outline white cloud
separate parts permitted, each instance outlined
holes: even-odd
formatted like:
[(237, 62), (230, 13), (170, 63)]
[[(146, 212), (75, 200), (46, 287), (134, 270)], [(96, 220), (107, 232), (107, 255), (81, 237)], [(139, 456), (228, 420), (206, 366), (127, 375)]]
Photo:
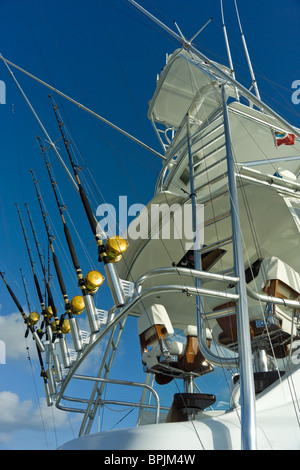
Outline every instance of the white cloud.
[(67, 424), (68, 424), (68, 418), (66, 413), (57, 409), (55, 406), (49, 407), (47, 406), (45, 398), (40, 399), (38, 406), (36, 406), (32, 400), (26, 400), (22, 402), (17, 394), (10, 391), (0, 392), (0, 443), (5, 443), (9, 441), (13, 434), (17, 431), (28, 430), (39, 431), (43, 429), (48, 430), (57, 429)]
[[(5, 316), (1, 315), (0, 318), (0, 340), (5, 343), (6, 355), (7, 358), (15, 359), (19, 359), (24, 357), (26, 348), (26, 341), (24, 337), (26, 328), (25, 327), (24, 322), (20, 314), (21, 313), (14, 313)], [(31, 332), (28, 337), (27, 342), (30, 346), (32, 342), (32, 337)]]

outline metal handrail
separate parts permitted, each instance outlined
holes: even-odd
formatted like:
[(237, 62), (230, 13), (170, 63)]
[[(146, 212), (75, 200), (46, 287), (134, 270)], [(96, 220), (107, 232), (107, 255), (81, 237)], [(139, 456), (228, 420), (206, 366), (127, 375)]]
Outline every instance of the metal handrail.
[(107, 379), (96, 377), (80, 375), (75, 375), (74, 373), (73, 378), (75, 379), (84, 380), (103, 383), (120, 385), (140, 387), (142, 388), (146, 388), (148, 390), (152, 393), (154, 397), (156, 402), (155, 421), (156, 425), (159, 421), (160, 407), (160, 402), (159, 397), (157, 393), (154, 388), (147, 384), (143, 383), (127, 381), (120, 380), (114, 379)]
[(136, 288), (139, 289), (141, 288), (142, 284), (154, 277), (168, 274), (169, 275), (174, 275), (179, 274), (186, 275), (190, 276), (194, 278), (198, 278), (206, 280), (211, 280), (227, 282), (235, 284), (239, 281), (238, 277), (222, 275), (220, 274), (211, 273), (204, 271), (200, 271), (193, 269), (178, 267), (165, 267), (163, 268), (158, 268), (150, 271), (142, 275), (135, 283)]
[[(192, 286), (187, 287), (183, 285), (160, 285), (148, 289), (137, 294), (128, 304), (124, 306), (109, 324), (98, 333), (93, 342), (87, 345), (78, 359), (74, 362), (69, 370), (69, 372), (62, 383), (61, 389), (57, 398), (56, 405), (59, 409), (59, 402), (63, 399), (63, 395), (70, 381), (79, 367), (87, 356), (96, 346), (113, 328), (125, 315), (129, 314), (132, 309), (149, 297), (164, 293), (186, 293), (193, 295), (213, 296), (228, 300), (229, 301), (237, 301), (239, 297), (237, 294), (221, 292), (220, 291), (202, 288), (196, 288)], [(206, 354), (210, 357), (206, 358), (211, 362), (215, 363), (219, 360), (223, 363), (225, 358), (221, 358), (211, 353), (208, 348)], [(236, 364), (230, 357), (231, 365)]]

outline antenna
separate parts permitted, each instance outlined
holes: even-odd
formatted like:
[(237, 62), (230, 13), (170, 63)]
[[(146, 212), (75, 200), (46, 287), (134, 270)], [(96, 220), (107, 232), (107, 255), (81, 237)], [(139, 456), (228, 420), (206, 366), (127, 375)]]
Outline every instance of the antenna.
[(189, 43), (193, 43), (192, 42), (204, 29), (212, 20), (213, 19), (212, 17), (203, 25), (205, 26), (202, 26), (198, 32), (190, 39)]
[(213, 18), (211, 17), (197, 32), (190, 40), (187, 40), (183, 34), (176, 21), (174, 19), (174, 23), (181, 37), (183, 42), (183, 46), (190, 46), (192, 42), (204, 29), (212, 20)]
[(258, 99), (260, 100), (260, 94), (258, 88), (257, 83), (254, 72), (252, 66), (251, 61), (246, 42), (241, 23), (236, 0), (234, 0), (235, 4), (236, 12), (239, 24), (242, 40), (244, 47), (247, 60), (250, 73), (252, 80), (252, 86), (254, 87), (255, 93)]
[[(222, 18), (222, 22), (224, 35), (227, 52), (231, 74), (234, 79), (236, 78), (231, 53), (228, 37), (227, 33), (227, 29), (225, 23), (223, 7), (223, 2), (224, 1), (220, 0), (221, 12)], [(240, 101), (237, 87), (235, 87), (235, 91), (237, 100)]]

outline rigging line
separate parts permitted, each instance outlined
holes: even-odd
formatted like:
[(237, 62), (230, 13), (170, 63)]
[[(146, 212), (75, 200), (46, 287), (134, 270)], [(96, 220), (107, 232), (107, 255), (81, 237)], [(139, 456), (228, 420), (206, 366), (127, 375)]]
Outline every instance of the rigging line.
[[(95, 394), (97, 391), (98, 390), (95, 390)], [(144, 305), (143, 308), (145, 309)], [(172, 375), (172, 374), (171, 373), (171, 375)], [(176, 382), (176, 381), (175, 380), (175, 382)], [(178, 385), (177, 386), (178, 388)], [(99, 392), (98, 393), (99, 395)]]
[[(225, 366), (223, 364), (221, 365), (225, 380), (227, 384), (229, 390), (230, 392), (230, 385), (227, 377), (226, 374)], [(215, 346), (219, 355), (221, 354), (219, 353), (223, 354), (223, 357), (225, 357), (225, 353), (223, 349), (216, 343), (215, 342)], [(198, 307), (195, 299), (193, 297), (193, 303), (194, 301), (196, 310), (198, 310)], [(206, 319), (207, 328), (211, 331), (211, 328)], [(202, 443), (200, 437), (198, 436), (199, 439), (202, 445)], [(176, 380), (175, 381), (177, 388), (178, 386)], [(196, 283), (196, 281), (194, 278), (194, 283)], [(193, 278), (193, 274), (191, 273), (192, 274), (192, 278)], [(196, 428), (195, 431), (197, 434)], [(233, 369), (232, 372), (233, 374)], [(180, 273), (179, 274), (180, 276)], [(230, 368), (231, 370), (231, 367)]]
[(14, 130), (15, 145), (18, 164), (19, 176), (21, 192), (24, 201), (25, 197), (23, 196), (25, 195), (23, 177), (22, 164), (24, 160), (21, 157), (20, 149), (19, 132), (16, 120), (15, 110), (15, 106), (16, 105), (12, 104), (12, 110), (11, 108), (12, 113)]
[[(0, 58), (5, 64), (9, 70), (11, 75), (16, 83), (18, 83), (16, 80), (9, 67), (8, 64), (17, 69), (23, 73), (41, 84), (71, 102), (77, 106), (81, 109), (92, 115), (101, 121), (113, 128), (133, 141), (157, 156), (162, 159), (165, 160), (164, 156), (141, 141), (122, 129), (106, 119), (90, 109), (59, 90), (33, 75), (10, 61), (6, 59), (0, 53)], [(55, 145), (48, 135), (47, 139), (48, 138), (56, 153), (58, 153)], [(19, 83), (17, 87), (21, 90)], [(66, 168), (66, 170), (69, 175), (69, 172)], [(27, 97), (26, 100), (29, 104)], [(22, 91), (24, 98), (24, 92)], [(73, 183), (73, 177), (72, 180)]]
[[(47, 436), (45, 423), (42, 410), (40, 398), (38, 391), (37, 384), (35, 378), (35, 374), (30, 353), (30, 349), (27, 344), (26, 349), (30, 366), (34, 388), (36, 395), (39, 412), (41, 420), (42, 427), (46, 444), (47, 449), (49, 449), (49, 446)], [(26, 342), (27, 343), (27, 339)]]
[[(241, 184), (241, 188), (244, 202), (246, 210), (248, 214), (248, 219), (250, 224), (250, 228), (252, 232), (253, 241), (256, 246), (257, 253), (261, 256), (258, 238), (254, 223), (253, 217), (250, 208), (248, 199), (246, 195), (244, 182), (242, 180)], [(277, 359), (275, 353), (269, 329), (264, 313), (263, 309), (262, 302), (260, 302), (262, 317), (265, 327), (269, 341), (273, 357), (274, 363), (276, 364), (279, 380), (282, 385), (282, 378), (279, 372), (279, 368)], [(297, 420), (300, 427), (300, 419), (297, 413), (297, 405), (299, 411), (300, 407), (298, 401), (295, 403), (293, 395), (291, 390), (294, 386), (294, 382), (293, 377), (289, 375), (287, 378), (291, 396)], [(284, 357), (282, 361), (286, 363), (285, 368), (287, 368), (288, 364), (288, 360)], [(249, 257), (248, 255), (248, 262), (251, 268)], [(246, 250), (247, 253), (247, 249), (244, 243)], [(236, 162), (236, 156), (235, 159)]]
[[(269, 78), (258, 68), (256, 64), (254, 64), (256, 69), (256, 76), (263, 80), (265, 82), (270, 84), (276, 94), (279, 94), (281, 98), (285, 101), (286, 105), (284, 106), (280, 101), (276, 100), (273, 96), (268, 94), (269, 93), (264, 92), (264, 96), (266, 96), (274, 102), (274, 103), (281, 104), (282, 108), (283, 108), (291, 112), (296, 116), (299, 117), (300, 115), (296, 110), (296, 107), (291, 104), (291, 100), (286, 98), (279, 92), (277, 88), (280, 88), (287, 91), (291, 94), (291, 88), (286, 87), (280, 83), (274, 81)], [(203, 46), (202, 45), (202, 49), (209, 53), (213, 56), (217, 58), (218, 60), (221, 59), (225, 60), (224, 56), (217, 54), (213, 51)], [(231, 42), (232, 42), (239, 52), (242, 50), (238, 44), (231, 38)], [(245, 71), (249, 69), (238, 63), (236, 68)], [(218, 28), (221, 29), (218, 24), (217, 25)], [(245, 80), (242, 76), (242, 80), (245, 81)], [(257, 72), (259, 69), (260, 73)]]
[[(30, 366), (32, 375), (33, 382), (37, 398), (38, 405), (40, 413), (42, 425), (45, 437), (46, 444), (48, 449), (48, 444), (45, 426), (42, 413), (40, 399), (38, 394), (37, 387), (34, 374), (33, 372), (33, 368), (30, 354), (30, 350), (29, 348), (26, 333), (25, 336), (25, 342), (27, 346), (26, 348), (29, 362), (30, 362)], [(20, 268), (24, 289), (28, 306), (29, 313), (32, 311), (31, 308), (29, 300), (29, 296), (27, 290), (25, 279), (22, 272), (22, 269)], [(23, 328), (24, 330), (24, 325)]]
[[(261, 300), (260, 302), (262, 318), (267, 334), (274, 363), (276, 366), (280, 383), (282, 384), (282, 378), (280, 372), (280, 368), (278, 364), (278, 361), (276, 357), (267, 322), (264, 313)], [(248, 208), (248, 216), (252, 233), (253, 239), (256, 246), (257, 252), (259, 255), (260, 251), (259, 244), (257, 236), (255, 229), (253, 218), (249, 207)], [(294, 388), (294, 382), (293, 378), (290, 374), (288, 377), (287, 375), (288, 385), (290, 390), (290, 394), (292, 399), (294, 408), (298, 423), (299, 423), (299, 420), (296, 408), (300, 409), (300, 406), (297, 400), (295, 403), (291, 389)], [(241, 187), (245, 205), (247, 211), (247, 206), (250, 205), (245, 193), (244, 182), (242, 182)], [(288, 359), (283, 357), (283, 361), (285, 364), (286, 371), (288, 367)]]
[[(91, 267), (93, 263), (90, 255), (88, 251), (85, 246), (84, 242), (80, 236), (78, 231), (69, 212), (65, 203), (64, 202), (63, 197), (59, 188), (57, 184), (56, 189), (56, 190), (68, 216), (71, 223), (78, 238), (85, 255)], [(47, 154), (48, 161), (51, 163), (51, 159), (49, 157), (47, 150), (45, 150), (45, 154)], [(55, 173), (52, 165), (52, 173), (55, 180), (56, 182)], [(46, 210), (46, 206), (44, 200), (43, 199), (43, 204)]]
[(14, 81), (21, 93), (29, 107), (38, 123), (49, 142), (56, 154), (63, 167), (67, 173), (72, 182), (75, 186), (77, 190), (77, 186), (74, 180), (71, 174), (66, 166), (57, 149), (56, 146), (51, 139), (48, 133), (37, 114), (34, 109), (25, 93), (17, 80), (12, 72), (11, 68), (9, 67), (8, 62), (3, 57), (1, 53), (0, 54), (0, 59), (3, 60), (8, 70)]
[[(125, 84), (132, 103), (142, 131), (143, 132), (145, 141), (147, 141), (148, 137), (145, 129), (143, 123), (144, 122), (141, 118), (138, 107), (135, 101), (134, 96), (129, 85), (129, 82), (126, 75), (125, 70), (122, 64), (120, 56), (115, 46), (113, 38), (111, 34), (110, 35), (111, 32), (107, 26), (106, 30), (108, 34), (109, 38), (109, 42), (112, 47), (115, 56), (119, 66)], [(98, 0), (97, 5), (100, 12), (102, 13), (102, 12), (100, 4), (101, 4), (100, 0)], [(111, 23), (112, 22), (105, 22), (105, 26), (109, 25), (110, 27)], [(155, 161), (153, 161), (156, 167)]]
[[(218, 352), (220, 355), (220, 351), (223, 355), (223, 357), (225, 357), (225, 353), (222, 347), (221, 348), (215, 340), (215, 345)], [(206, 170), (207, 180), (208, 184), (209, 183), (208, 187), (210, 195), (211, 196), (212, 196), (211, 187), (208, 174)], [(216, 223), (215, 226), (217, 240), (221, 240), (218, 234), (218, 229)], [(214, 201), (212, 201), (211, 208), (212, 206), (212, 211), (215, 218), (215, 214)], [(214, 91), (216, 102), (217, 100), (218, 103), (219, 95), (216, 90)], [(209, 329), (211, 333), (212, 335), (212, 330), (207, 320), (205, 320), (208, 329)], [(191, 75), (193, 75), (193, 71), (192, 67), (189, 63), (188, 65), (189, 69)], [(204, 107), (206, 121), (207, 121), (209, 117), (205, 108)], [(205, 166), (207, 169), (207, 162), (205, 158)], [(221, 266), (223, 266), (223, 261), (221, 258)], [(226, 379), (225, 369), (223, 369), (224, 374)], [(227, 290), (225, 286), (224, 290), (225, 294)], [(195, 299), (193, 299), (195, 303), (196, 305), (196, 303)], [(194, 282), (196, 283), (196, 281), (194, 278)], [(192, 83), (190, 83), (191, 85), (192, 87)], [(228, 187), (228, 182), (227, 185)], [(223, 363), (222, 366), (223, 368)]]
[(136, 8), (142, 12), (162, 28), (169, 33), (169, 35), (178, 42), (182, 44), (193, 54), (202, 61), (206, 62), (209, 66), (214, 74), (232, 85), (237, 87), (243, 96), (260, 109), (277, 119), (281, 124), (299, 137), (300, 136), (300, 132), (277, 113), (273, 109), (251, 92), (243, 85), (231, 77), (215, 63), (198, 50), (190, 42), (184, 42), (180, 35), (177, 34), (153, 15), (146, 10), (134, 0), (127, 0)]
[[(46, 19), (43, 14), (38, 5), (36, 5), (45, 23), (56, 43), (62, 53), (62, 49), (56, 37), (51, 29), (48, 24)], [(79, 85), (81, 89), (81, 91), (84, 91), (81, 85), (76, 78), (76, 77), (72, 68), (68, 62), (67, 58), (64, 54), (64, 61), (67, 62), (70, 69), (72, 73)], [(50, 84), (54, 85), (53, 81), (51, 77), (48, 69), (43, 57), (41, 50), (38, 48), (43, 61), (50, 79)], [(64, 107), (60, 99), (60, 101), (62, 108)], [(35, 36), (34, 35), (33, 31), (31, 31), (33, 36)], [(82, 154), (81, 156), (83, 160), (84, 161)], [(70, 127), (70, 123), (68, 119), (68, 121)], [(136, 160), (140, 162), (142, 161), (138, 160)], [(78, 142), (76, 145), (77, 145), (78, 148)]]

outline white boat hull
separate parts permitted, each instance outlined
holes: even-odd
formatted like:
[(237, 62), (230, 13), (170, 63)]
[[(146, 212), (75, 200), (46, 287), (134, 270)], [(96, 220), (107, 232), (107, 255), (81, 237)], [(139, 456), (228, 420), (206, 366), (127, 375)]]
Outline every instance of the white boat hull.
[[(241, 450), (241, 429), (240, 412), (238, 408), (230, 411), (206, 411), (197, 416), (197, 420), (174, 423), (151, 424), (132, 428), (96, 433), (73, 440), (63, 445), (59, 450), (112, 450), (116, 451), (153, 450), (237, 450)], [(257, 419), (257, 450), (300, 450), (299, 413), (299, 399), (297, 394), (300, 384), (300, 372), (299, 370), (274, 384), (261, 394), (256, 401)]]

